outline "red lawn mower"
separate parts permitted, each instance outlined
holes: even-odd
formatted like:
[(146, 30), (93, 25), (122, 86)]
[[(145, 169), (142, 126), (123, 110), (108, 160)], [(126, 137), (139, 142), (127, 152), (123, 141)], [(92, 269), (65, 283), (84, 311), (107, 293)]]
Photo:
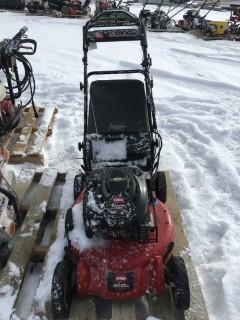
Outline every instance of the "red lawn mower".
[[(182, 258), (173, 256), (174, 238), (174, 230), (171, 215), (165, 204), (167, 195), (166, 180), (163, 172), (158, 171), (159, 158), (162, 145), (162, 141), (157, 129), (154, 103), (152, 93), (153, 82), (150, 77), (151, 58), (148, 53), (145, 27), (140, 19), (125, 10), (108, 10), (89, 20), (83, 29), (84, 73), (84, 83), (80, 85), (84, 93), (84, 140), (78, 145), (83, 152), (83, 173), (75, 177), (74, 186), (75, 204), (66, 212), (65, 231), (67, 242), (64, 259), (57, 264), (54, 272), (52, 284), (52, 305), (55, 317), (67, 316), (70, 309), (72, 296), (75, 291), (80, 299), (90, 295), (112, 300), (126, 300), (143, 296), (148, 292), (162, 295), (168, 286), (171, 287), (176, 308), (183, 311), (189, 308), (190, 296), (187, 272)], [(98, 71), (88, 72), (88, 51), (90, 46), (99, 42), (109, 42), (112, 41), (140, 41), (143, 57), (141, 68), (129, 70)], [(85, 249), (78, 246), (75, 237), (81, 234), (80, 222), (84, 227), (85, 238), (96, 243), (104, 241), (102, 246), (98, 245)], [(93, 76), (120, 75), (130, 75), (142, 75), (143, 81), (132, 79), (94, 80), (89, 84), (89, 78)]]

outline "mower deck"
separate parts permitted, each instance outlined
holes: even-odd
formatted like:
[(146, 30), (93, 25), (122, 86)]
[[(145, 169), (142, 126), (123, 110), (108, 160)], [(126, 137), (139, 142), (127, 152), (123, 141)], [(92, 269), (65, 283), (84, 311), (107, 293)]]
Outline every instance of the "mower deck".
[[(128, 241), (118, 240), (106, 240), (103, 246), (83, 251), (83, 252), (76, 248), (72, 240), (72, 248), (73, 254), (77, 261), (77, 268), (76, 272), (77, 284), (77, 294), (80, 299), (90, 295), (98, 296), (103, 299), (114, 300), (127, 300), (137, 298), (142, 296), (148, 291), (153, 291), (161, 295), (165, 292), (164, 265), (171, 255), (173, 234), (173, 224), (167, 208), (164, 204), (162, 204), (158, 199), (154, 205), (149, 205), (153, 216), (155, 216), (157, 228), (150, 232), (149, 239), (153, 240), (146, 243), (132, 240)], [(102, 260), (101, 264), (95, 263)], [(71, 239), (71, 232), (68, 237)]]
[[(48, 187), (43, 187), (39, 183), (43, 173), (36, 173), (32, 170), (28, 170), (28, 175), (24, 169), (20, 176), (28, 176), (28, 179), (17, 178), (17, 190), (21, 205), (22, 212), (27, 212), (25, 222), (18, 235), (19, 240), (13, 252), (7, 265), (0, 274), (0, 288), (3, 288), (6, 284), (10, 284), (14, 298), (12, 302), (13, 307), (18, 304), (19, 299), (22, 295), (21, 288), (29, 260), (38, 263), (44, 260), (50, 244), (56, 236), (56, 226), (58, 221), (57, 208), (61, 199), (58, 199), (58, 205), (51, 204), (50, 195), (55, 193), (56, 184), (64, 184), (65, 174), (53, 173), (51, 169), (52, 181)], [(183, 314), (179, 312), (174, 308), (169, 291), (166, 291), (164, 295), (159, 296), (151, 295), (147, 295), (144, 304), (142, 299), (132, 299), (128, 301), (116, 301), (112, 302), (95, 298), (91, 296), (81, 299), (74, 297), (70, 312), (69, 319), (94, 320), (99, 318), (102, 312), (107, 315), (105, 319), (122, 320), (134, 320), (139, 319), (139, 313), (154, 316), (164, 320), (208, 320), (208, 316), (199, 281), (190, 254), (188, 242), (184, 231), (180, 212), (172, 185), (169, 173), (166, 173), (168, 190), (168, 196), (167, 205), (171, 212), (175, 227), (175, 243), (174, 254), (180, 254), (184, 259), (186, 264), (190, 282), (191, 298), (191, 308)], [(45, 214), (36, 210), (43, 201), (48, 201), (47, 207), (52, 209), (46, 211), (50, 214), (50, 219), (56, 219), (51, 234), (51, 239), (48, 245), (39, 245), (39, 241), (43, 230)], [(38, 305), (33, 302), (32, 309), (33, 313), (41, 317), (41, 319), (52, 319), (51, 305), (47, 303), (46, 310), (44, 313), (38, 309)], [(13, 275), (9, 274), (10, 262), (15, 263), (21, 270), (20, 276), (16, 278)], [(32, 198), (34, 203), (29, 207), (28, 198), (23, 195), (30, 191), (34, 186), (35, 192)], [(32, 229), (30, 227), (31, 221), (38, 221), (36, 228)], [(25, 250), (24, 255), (19, 255), (24, 245)], [(104, 305), (104, 310), (99, 309), (98, 305)], [(29, 235), (22, 237), (20, 236), (25, 234)], [(47, 263), (47, 258), (43, 264)]]

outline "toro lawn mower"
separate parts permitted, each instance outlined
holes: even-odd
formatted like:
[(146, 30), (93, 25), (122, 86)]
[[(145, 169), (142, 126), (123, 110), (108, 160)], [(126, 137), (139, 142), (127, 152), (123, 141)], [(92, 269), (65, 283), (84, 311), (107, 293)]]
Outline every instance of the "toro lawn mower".
[[(165, 175), (158, 170), (160, 152), (162, 145), (161, 138), (158, 132), (155, 115), (155, 108), (152, 93), (153, 82), (150, 77), (151, 58), (148, 53), (145, 27), (141, 20), (126, 10), (108, 10), (91, 19), (83, 28), (84, 74), (84, 83), (80, 85), (84, 93), (84, 141), (78, 145), (83, 152), (83, 173), (75, 177), (74, 186), (75, 205), (67, 211), (65, 222), (65, 233), (67, 240), (64, 259), (58, 263), (55, 269), (52, 282), (52, 307), (56, 317), (66, 316), (70, 308), (72, 296), (75, 291), (80, 299), (92, 295), (111, 300), (126, 300), (142, 296), (148, 292), (163, 294), (168, 286), (172, 290), (176, 308), (182, 310), (189, 309), (190, 296), (187, 272), (182, 258), (173, 256), (174, 236), (173, 222), (169, 211), (165, 204), (167, 195)], [(112, 41), (140, 41), (143, 57), (141, 68), (128, 70), (94, 71), (88, 73), (88, 48), (98, 42), (110, 42)], [(80, 219), (90, 243), (102, 238), (105, 245), (83, 250), (77, 245), (74, 237), (81, 234)], [(94, 77), (111, 76), (111, 80), (96, 80), (89, 83), (89, 78)], [(127, 79), (130, 74), (135, 79)], [(142, 81), (137, 79), (143, 77)]]
[[(3, 137), (6, 134), (17, 126), (20, 120), (21, 114), (24, 107), (31, 103), (35, 111), (35, 115), (37, 116), (34, 104), (33, 98), (35, 91), (35, 83), (31, 65), (24, 55), (34, 54), (36, 50), (37, 44), (35, 40), (23, 38), (28, 28), (24, 27), (11, 39), (6, 39), (0, 42), (0, 73), (1, 79), (5, 78), (6, 82), (0, 82), (0, 160), (7, 161), (7, 151), (3, 144)], [(22, 223), (22, 217), (18, 209), (17, 197), (10, 183), (5, 178), (0, 169), (0, 267), (4, 265), (10, 253), (9, 243), (10, 239), (14, 236), (16, 228)], [(26, 90), (30, 90), (30, 99), (24, 104), (16, 102)], [(20, 76), (18, 69), (21, 66), (22, 71)]]

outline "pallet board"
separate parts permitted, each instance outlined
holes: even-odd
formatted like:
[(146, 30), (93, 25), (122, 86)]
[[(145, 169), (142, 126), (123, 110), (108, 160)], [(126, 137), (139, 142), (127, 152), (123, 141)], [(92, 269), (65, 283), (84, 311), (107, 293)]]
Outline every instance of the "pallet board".
[(9, 163), (14, 164), (18, 163), (31, 162), (35, 164), (44, 164), (43, 152), (43, 148), (47, 137), (52, 134), (52, 129), (53, 119), (58, 110), (54, 107), (55, 108), (36, 108), (39, 116), (37, 119), (35, 116), (32, 108), (25, 108), (23, 114), (22, 118), (18, 126), (7, 135), (2, 143), (10, 150), (10, 156)]
[[(45, 226), (44, 223), (46, 216), (48, 214), (48, 206), (55, 185), (59, 179), (63, 179), (61, 174), (60, 176), (56, 169), (46, 169), (40, 173), (35, 173), (34, 170), (22, 169), (17, 179), (16, 188), (19, 198), (23, 200), (34, 182), (35, 184), (35, 189), (28, 207), (23, 209), (20, 202), (20, 210), (26, 210), (26, 215), (22, 225), (16, 235), (15, 244), (7, 263), (0, 275), (0, 280), (1, 296), (10, 295), (11, 297), (8, 302), (11, 309), (14, 310), (22, 285), (29, 262), (33, 260), (38, 262), (46, 256), (42, 252), (42, 248), (40, 244), (44, 231)], [(47, 251), (55, 236), (57, 230), (53, 230), (50, 239), (49, 244), (45, 251)], [(58, 215), (56, 214), (52, 216), (52, 219)]]

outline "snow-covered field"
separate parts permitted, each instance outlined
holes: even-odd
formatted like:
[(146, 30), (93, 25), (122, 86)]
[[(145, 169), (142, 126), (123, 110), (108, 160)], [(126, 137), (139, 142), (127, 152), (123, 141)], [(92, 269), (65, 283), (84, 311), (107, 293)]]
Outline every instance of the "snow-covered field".
[[(240, 260), (239, 256), (240, 228), (240, 64), (240, 43), (227, 41), (205, 42), (189, 34), (148, 33), (149, 49), (153, 62), (152, 72), (154, 80), (154, 94), (159, 129), (163, 139), (164, 146), (162, 152), (160, 167), (171, 171), (191, 248), (192, 255), (198, 271), (211, 320), (240, 320)], [(29, 28), (28, 35), (39, 42), (36, 55), (31, 58), (37, 84), (36, 101), (44, 107), (58, 105), (59, 111), (54, 126), (54, 134), (48, 141), (45, 151), (48, 166), (72, 170), (80, 167), (81, 159), (76, 145), (81, 140), (83, 129), (83, 96), (79, 89), (79, 82), (83, 79), (82, 56), (82, 27), (86, 20), (71, 20), (46, 17), (33, 17), (11, 13), (0, 13), (0, 39), (13, 36), (24, 24)], [(111, 43), (99, 46), (98, 50), (90, 52), (89, 66), (93, 69), (135, 68), (141, 60), (141, 53), (138, 44)], [(209, 18), (227, 17), (228, 13), (216, 13)], [(133, 9), (136, 13), (141, 7), (136, 5)]]

